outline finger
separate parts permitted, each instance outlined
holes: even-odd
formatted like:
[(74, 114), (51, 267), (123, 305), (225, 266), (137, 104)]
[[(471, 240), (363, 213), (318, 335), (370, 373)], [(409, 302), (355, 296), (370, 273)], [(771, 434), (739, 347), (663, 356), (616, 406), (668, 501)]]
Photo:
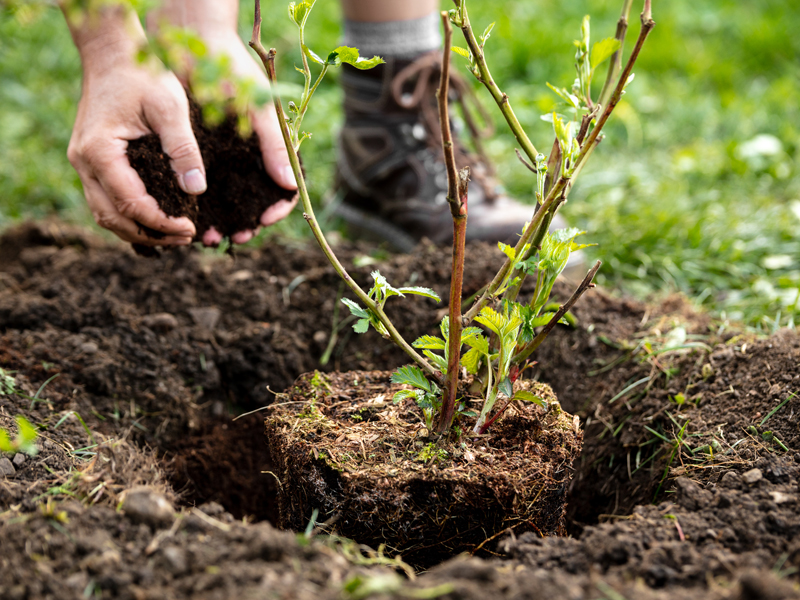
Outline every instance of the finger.
[(253, 127), (258, 135), (265, 167), (268, 173), (277, 184), (286, 189), (293, 190), (297, 189), (297, 183), (292, 169), (274, 108), (269, 105), (254, 113), (253, 120)]
[(159, 135), (164, 152), (170, 157), (172, 167), (176, 174), (181, 189), (188, 194), (197, 195), (205, 192), (207, 188), (206, 174), (201, 153), (192, 129), (188, 103), (185, 95), (181, 90), (180, 95), (171, 96), (160, 101), (154, 100), (145, 106), (145, 116), (153, 131)]
[[(96, 179), (102, 187), (106, 196), (116, 208), (117, 212), (131, 221), (136, 221), (159, 232), (180, 237), (190, 237), (194, 235), (195, 227), (187, 217), (168, 217), (158, 205), (157, 201), (148, 194), (143, 183), (134, 169), (130, 166), (125, 151), (127, 143), (123, 140), (96, 140), (83, 154), (91, 178)], [(82, 180), (86, 181), (86, 177), (82, 176)]]
[(235, 233), (231, 238), (232, 242), (238, 244), (242, 244), (246, 243), (258, 234), (258, 230), (246, 230), (239, 232)]
[(159, 239), (152, 238), (145, 235), (140, 226), (133, 220), (122, 215), (108, 196), (99, 181), (92, 177), (82, 178), (87, 203), (98, 225), (111, 231), (125, 241), (151, 246), (186, 245), (190, 244), (193, 239), (189, 236), (169, 236)]
[(204, 232), (202, 239), (203, 244), (207, 246), (217, 246), (221, 243), (222, 239), (221, 233), (216, 230), (212, 225), (208, 230)]
[(261, 224), (265, 226), (270, 226), (288, 216), (297, 203), (298, 199), (297, 195), (291, 200), (281, 200), (276, 203), (265, 210), (260, 219)]

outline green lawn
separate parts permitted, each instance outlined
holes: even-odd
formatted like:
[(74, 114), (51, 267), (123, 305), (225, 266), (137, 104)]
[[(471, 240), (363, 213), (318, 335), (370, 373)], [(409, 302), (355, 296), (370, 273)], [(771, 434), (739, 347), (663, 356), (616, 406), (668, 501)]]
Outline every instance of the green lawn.
[[(800, 313), (800, 241), (795, 233), (800, 227), (800, 182), (797, 164), (800, 115), (800, 42), (794, 33), (800, 29), (800, 15), (792, 0), (724, 0), (656, 2), (653, 13), (657, 24), (636, 69), (636, 78), (607, 131), (608, 135), (578, 182), (564, 211), (571, 221), (589, 231), (586, 237), (600, 244), (589, 252), (604, 261), (601, 282), (641, 296), (680, 290), (721, 317), (767, 328), (796, 322)], [(54, 212), (69, 220), (88, 221), (78, 180), (64, 157), (79, 91), (80, 67), (65, 27), (55, 9), (44, 9), (38, 16), (0, 8), (0, 225)], [(491, 68), (538, 148), (549, 148), (553, 140), (550, 126), (539, 118), (554, 107), (556, 99), (544, 82), (568, 88), (574, 78), (572, 40), (576, 38), (583, 14), (591, 14), (594, 40), (612, 35), (621, 1), (583, 0), (556, 3), (539, 0), (511, 3), (470, 0), (471, 16), (477, 30), (494, 20), (497, 24), (486, 50)], [(340, 97), (334, 76), (322, 87), (304, 124), (315, 136), (303, 146), (314, 198), (320, 198), (329, 184), (334, 159), (333, 140), (340, 121)], [(508, 190), (530, 203), (532, 180), (513, 155), (513, 139), (498, 120), (498, 135), (487, 144)], [(281, 3), (266, 1), (264, 38), (281, 51), (280, 75), (296, 81), (294, 31)], [(312, 18), (310, 44), (321, 53), (339, 44), (339, 7), (334, 0), (318, 0)], [(305, 235), (304, 223), (298, 214), (276, 229), (283, 234)], [(250, 1), (243, 8), (242, 31), (247, 36)], [(632, 22), (629, 45), (639, 28)], [(483, 92), (486, 104), (499, 116)]]

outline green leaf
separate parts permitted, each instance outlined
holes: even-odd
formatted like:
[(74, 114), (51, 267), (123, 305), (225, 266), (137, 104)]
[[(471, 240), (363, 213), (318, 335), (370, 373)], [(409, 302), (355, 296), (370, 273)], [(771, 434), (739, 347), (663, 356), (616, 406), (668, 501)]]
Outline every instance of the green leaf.
[(495, 22), (493, 22), (488, 25), (480, 39), (481, 39), (481, 44), (483, 45), (488, 40), (495, 25)]
[(482, 335), (471, 336), (463, 340), (464, 343), (474, 349), (483, 354), (488, 355), (489, 353), (489, 346), (487, 338), (481, 334)]
[(0, 428), (0, 452), (15, 452), (15, 446), (11, 442), (8, 433), (5, 429)]
[(393, 402), (396, 404), (407, 398), (412, 398), (416, 399), (417, 393), (415, 390), (400, 390), (394, 394), (393, 398)]
[(435, 354), (429, 350), (423, 350), (423, 354), (430, 359), (438, 369), (443, 372), (447, 372), (448, 366), (447, 359), (440, 355)]
[(313, 6), (314, 6), (315, 0), (304, 0), (298, 3), (291, 2), (288, 7), (290, 17), (298, 27), (303, 27)]
[(422, 296), (426, 297), (431, 298), (440, 303), (441, 299), (437, 293), (433, 290), (429, 288), (423, 287), (413, 286), (408, 287), (403, 287), (399, 288), (400, 293), (405, 293)]
[(470, 51), (464, 48), (456, 46), (451, 46), (451, 50), (457, 54), (472, 62), (472, 56)]
[(344, 46), (340, 46), (334, 50), (338, 55), (338, 60), (344, 63), (349, 64), (360, 70), (367, 70), (385, 62), (382, 58), (375, 56), (369, 59), (364, 58), (359, 56), (358, 50), (354, 48)]
[(347, 306), (352, 314), (357, 317), (364, 319), (369, 319), (369, 313), (355, 302), (351, 300), (346, 298), (342, 298), (341, 302)]
[(445, 350), (445, 341), (442, 339), (435, 336), (427, 335), (423, 335), (413, 342), (413, 347), (417, 348), (435, 350)]
[(514, 261), (516, 256), (516, 252), (514, 247), (504, 243), (498, 241), (498, 247), (510, 260)]
[(479, 314), (475, 319), (475, 321), (485, 326), (494, 333), (502, 337), (502, 328), (508, 323), (508, 319), (503, 315), (495, 311), (489, 306), (483, 308)]
[(357, 333), (362, 334), (367, 332), (369, 328), (370, 320), (367, 318), (363, 318), (356, 321), (353, 325), (353, 330)]
[(27, 444), (35, 440), (38, 434), (36, 429), (26, 418), (19, 414), (16, 418), (19, 430), (19, 437), (23, 443)]
[(407, 384), (412, 386), (429, 392), (433, 391), (431, 384), (427, 379), (421, 369), (415, 365), (408, 365), (400, 368), (391, 375), (391, 383)]
[(590, 62), (591, 70), (594, 71), (596, 67), (613, 55), (620, 47), (620, 41), (614, 38), (607, 38), (597, 42), (592, 47), (590, 55)]
[(511, 398), (513, 394), (513, 385), (510, 378), (506, 377), (499, 383), (498, 387), (499, 391), (508, 397)]
[(546, 84), (549, 88), (566, 102), (566, 103), (574, 108), (580, 108), (580, 101), (578, 97), (570, 93), (564, 88), (557, 88), (546, 81)]
[(310, 58), (317, 64), (324, 65), (325, 61), (318, 55), (314, 52), (307, 46), (303, 44), (302, 48), (306, 55)]
[(477, 374), (480, 366), (481, 361), (485, 353), (478, 348), (470, 348), (461, 358), (460, 363), (470, 374)]
[(462, 344), (467, 342), (468, 339), (474, 338), (483, 335), (483, 331), (479, 328), (475, 327), (468, 327), (461, 330), (461, 340)]
[(548, 405), (547, 406), (547, 402), (540, 397), (528, 391), (519, 391), (513, 396), (513, 400), (519, 400), (527, 402), (533, 402), (537, 404), (546, 409)]

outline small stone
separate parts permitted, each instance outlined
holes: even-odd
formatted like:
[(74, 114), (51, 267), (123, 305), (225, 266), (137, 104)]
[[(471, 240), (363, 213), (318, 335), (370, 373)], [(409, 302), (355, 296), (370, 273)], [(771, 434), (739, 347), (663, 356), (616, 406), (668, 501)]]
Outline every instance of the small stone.
[(734, 471), (729, 471), (724, 474), (720, 480), (719, 485), (726, 488), (738, 488), (741, 482), (738, 474)]
[(231, 281), (236, 282), (242, 282), (253, 278), (253, 273), (249, 270), (240, 270), (233, 273), (230, 277)]
[(25, 461), (26, 460), (26, 456), (25, 455), (21, 453), (17, 453), (13, 458), (13, 463), (16, 467), (20, 467)]
[(746, 472), (742, 475), (742, 479), (748, 484), (752, 485), (761, 480), (763, 477), (762, 470), (755, 468)]
[(208, 331), (213, 331), (216, 327), (221, 316), (221, 310), (215, 306), (208, 307), (192, 308), (188, 310), (188, 311), (195, 324), (201, 328)]
[(3, 456), (0, 460), (0, 476), (5, 477), (11, 477), (15, 475), (16, 471), (15, 467), (9, 459)]
[(123, 505), (124, 513), (135, 523), (145, 523), (155, 528), (168, 526), (172, 523), (174, 516), (174, 509), (168, 500), (162, 495), (149, 488), (142, 487), (131, 490), (127, 495)]
[(86, 342), (81, 344), (78, 349), (80, 353), (87, 354), (93, 354), (97, 353), (99, 349), (98, 345), (94, 342)]
[(790, 502), (794, 502), (797, 498), (793, 495), (778, 491), (774, 491), (769, 493), (776, 504), (782, 504)]
[(188, 562), (186, 552), (181, 548), (174, 546), (170, 546), (163, 549), (161, 553), (163, 557), (168, 571), (174, 575), (180, 575), (184, 573), (188, 570)]
[(175, 316), (169, 313), (155, 313), (143, 317), (141, 321), (142, 325), (152, 329), (167, 331), (177, 328), (179, 325), (178, 321)]
[(315, 343), (321, 344), (327, 341), (328, 337), (328, 333), (326, 331), (318, 330), (313, 335), (313, 339)]

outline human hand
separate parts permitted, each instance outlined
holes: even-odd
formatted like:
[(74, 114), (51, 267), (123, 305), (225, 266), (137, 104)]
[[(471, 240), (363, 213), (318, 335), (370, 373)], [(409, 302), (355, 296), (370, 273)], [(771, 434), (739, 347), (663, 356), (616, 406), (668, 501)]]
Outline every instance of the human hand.
[[(266, 171), (278, 185), (291, 191), (298, 188), (289, 160), (274, 108), (271, 103), (258, 109), (251, 109), (249, 116), (253, 129), (258, 135), (261, 150)], [(254, 80), (257, 86), (268, 88), (268, 83), (265, 75), (240, 38), (232, 31), (225, 30), (212, 32), (202, 31), (200, 33), (211, 55), (226, 55), (230, 60), (232, 73), (236, 78)], [(281, 200), (267, 209), (260, 217), (261, 226), (269, 226), (286, 217), (297, 203), (297, 196), (291, 200)], [(203, 242), (207, 245), (216, 245), (221, 241), (222, 235), (212, 227), (203, 234)], [(235, 243), (245, 243), (258, 233), (258, 229), (238, 232), (230, 238)], [(178, 75), (186, 77), (182, 72)]]
[[(189, 245), (195, 233), (195, 227), (187, 217), (168, 217), (160, 208), (128, 161), (126, 151), (128, 142), (151, 132), (159, 133), (165, 152), (170, 156), (181, 187), (188, 193), (198, 194), (206, 189), (205, 173), (198, 145), (191, 130), (187, 98), (177, 77), (155, 64), (139, 64), (134, 57), (144, 35), (135, 14), (117, 8), (105, 11), (93, 19), (85, 18), (77, 24), (68, 21), (83, 64), (84, 72), (81, 100), (68, 150), (68, 158), (79, 174), (88, 204), (97, 223), (130, 243), (149, 245)], [(145, 235), (142, 225), (160, 232), (166, 236), (158, 239)]]

